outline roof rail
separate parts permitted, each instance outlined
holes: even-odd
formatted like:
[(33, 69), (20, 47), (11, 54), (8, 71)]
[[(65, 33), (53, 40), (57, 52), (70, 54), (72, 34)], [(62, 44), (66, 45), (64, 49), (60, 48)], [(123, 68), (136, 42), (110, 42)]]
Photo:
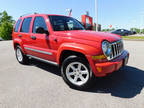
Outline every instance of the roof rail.
[(39, 14), (35, 12), (34, 13), (30, 13), (22, 15), (19, 17), (24, 17), (25, 16), (35, 14)]

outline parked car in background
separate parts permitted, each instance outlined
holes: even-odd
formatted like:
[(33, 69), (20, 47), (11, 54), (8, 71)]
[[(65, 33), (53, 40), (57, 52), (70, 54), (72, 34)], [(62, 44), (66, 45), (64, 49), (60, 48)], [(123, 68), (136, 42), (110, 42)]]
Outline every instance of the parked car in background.
[(133, 35), (138, 33), (135, 31), (131, 31), (132, 32), (132, 36)]
[(3, 40), (0, 36), (0, 41), (2, 41)]
[(132, 33), (134, 32), (124, 29), (116, 29), (118, 30), (111, 31), (111, 33), (120, 35), (121, 36), (126, 36), (134, 34)]

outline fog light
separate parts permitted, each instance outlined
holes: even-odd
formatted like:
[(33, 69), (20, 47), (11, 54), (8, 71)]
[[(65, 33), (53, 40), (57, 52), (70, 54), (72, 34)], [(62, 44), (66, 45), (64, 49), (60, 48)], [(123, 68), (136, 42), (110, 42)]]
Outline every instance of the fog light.
[(100, 67), (96, 67), (96, 68), (98, 72), (102, 72), (102, 68)]

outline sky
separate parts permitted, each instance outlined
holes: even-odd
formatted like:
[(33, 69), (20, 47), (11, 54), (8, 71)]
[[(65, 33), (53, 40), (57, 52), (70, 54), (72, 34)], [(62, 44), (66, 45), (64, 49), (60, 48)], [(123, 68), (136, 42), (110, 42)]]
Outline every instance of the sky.
[[(16, 20), (22, 15), (36, 12), (38, 13), (57, 14), (63, 15), (67, 15), (66, 9), (70, 8), (70, 9), (74, 10), (72, 12), (72, 17), (77, 18), (75, 19), (81, 20), (81, 15), (86, 14), (86, 11), (89, 11), (90, 17), (91, 15), (94, 19), (95, 17), (95, 0), (1, 0), (0, 5), (0, 12), (4, 11), (5, 10), (7, 11), (9, 15), (13, 16), (13, 19)], [(98, 23), (102, 25), (102, 29), (107, 28), (111, 25), (115, 28), (124, 28), (129, 29), (133, 27), (142, 28), (144, 28), (144, 0), (98, 0)]]

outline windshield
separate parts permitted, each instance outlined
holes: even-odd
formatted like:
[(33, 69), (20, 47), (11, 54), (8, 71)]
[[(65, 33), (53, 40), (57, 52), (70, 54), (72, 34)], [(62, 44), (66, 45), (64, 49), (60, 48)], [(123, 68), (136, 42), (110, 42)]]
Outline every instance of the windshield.
[(78, 30), (85, 30), (81, 23), (75, 19), (70, 17), (62, 16), (48, 16), (50, 20), (52, 27), (54, 31), (63, 31)]

